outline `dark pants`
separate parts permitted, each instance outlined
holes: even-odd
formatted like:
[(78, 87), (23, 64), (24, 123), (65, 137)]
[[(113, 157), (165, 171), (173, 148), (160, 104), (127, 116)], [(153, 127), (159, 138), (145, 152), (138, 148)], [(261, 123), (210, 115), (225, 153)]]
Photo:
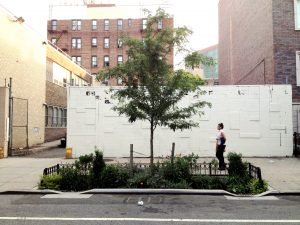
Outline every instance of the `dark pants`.
[(224, 158), (223, 154), (226, 146), (224, 145), (219, 145), (217, 146), (216, 157), (218, 158), (219, 162), (219, 168), (221, 169), (225, 169), (225, 165)]

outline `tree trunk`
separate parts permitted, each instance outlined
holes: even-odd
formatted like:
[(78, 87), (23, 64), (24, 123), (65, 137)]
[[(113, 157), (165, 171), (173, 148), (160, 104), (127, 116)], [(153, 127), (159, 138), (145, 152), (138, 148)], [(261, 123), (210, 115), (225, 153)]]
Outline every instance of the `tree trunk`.
[(150, 164), (151, 170), (152, 172), (153, 164), (153, 156), (154, 158), (153, 149), (153, 143), (154, 129), (153, 120), (151, 120), (150, 135)]

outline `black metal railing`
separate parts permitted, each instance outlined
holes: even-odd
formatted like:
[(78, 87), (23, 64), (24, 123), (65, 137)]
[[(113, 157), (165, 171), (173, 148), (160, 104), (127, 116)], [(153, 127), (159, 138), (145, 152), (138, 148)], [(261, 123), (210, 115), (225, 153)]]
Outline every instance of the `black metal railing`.
[[(225, 170), (220, 170), (218, 169), (218, 165), (211, 163), (207, 163), (203, 162), (205, 163), (198, 163), (191, 167), (191, 172), (193, 175), (197, 175), (218, 176), (228, 176), (228, 164), (226, 164), (226, 166)], [(69, 168), (74, 167), (74, 164), (57, 164), (57, 165), (47, 168), (44, 169), (43, 175), (59, 174), (59, 170), (65, 168)], [(250, 163), (248, 165), (248, 171), (250, 176), (254, 178), (258, 178), (261, 182), (262, 180), (261, 170), (260, 167), (256, 167)], [(150, 167), (150, 163), (134, 163), (134, 168), (137, 169), (145, 169)], [(119, 166), (130, 168), (130, 167), (129, 163), (118, 163)], [(163, 166), (162, 162), (161, 164), (155, 164), (155, 166), (161, 167)]]
[(43, 174), (44, 175), (60, 174), (59, 173), (59, 171), (64, 168), (73, 168), (74, 166), (74, 164), (57, 164), (57, 165), (47, 168), (44, 169)]
[(253, 165), (250, 163), (248, 164), (249, 174), (249, 175), (254, 178), (259, 179), (260, 182), (262, 182), (261, 170), (260, 167), (257, 167)]

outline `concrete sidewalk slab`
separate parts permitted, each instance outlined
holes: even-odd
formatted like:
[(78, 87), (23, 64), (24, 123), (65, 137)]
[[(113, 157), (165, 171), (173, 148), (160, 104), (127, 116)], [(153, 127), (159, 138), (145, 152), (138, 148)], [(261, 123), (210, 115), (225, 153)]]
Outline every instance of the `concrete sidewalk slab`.
[(11, 158), (5, 158), (0, 160), (0, 191), (23, 190), (31, 190), (37, 187), (41, 176), (42, 176), (44, 168), (53, 166), (59, 163), (73, 163), (75, 160), (68, 160), (60, 158), (27, 158), (13, 157)]
[(300, 158), (244, 158), (244, 160), (249, 162), (254, 165), (260, 167), (262, 172), (262, 178), (268, 181), (270, 186), (276, 190), (283, 192), (291, 192), (296, 191), (300, 192)]

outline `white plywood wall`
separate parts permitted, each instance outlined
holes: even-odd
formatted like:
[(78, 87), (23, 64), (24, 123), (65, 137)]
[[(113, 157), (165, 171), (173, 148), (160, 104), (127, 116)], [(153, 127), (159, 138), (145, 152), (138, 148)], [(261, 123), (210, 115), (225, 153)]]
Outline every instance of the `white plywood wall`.
[[(159, 127), (155, 130), (154, 145), (154, 156), (160, 156), (170, 155), (172, 142), (176, 142), (176, 153), (188, 154), (192, 152), (202, 157), (215, 155), (215, 140), (217, 124), (221, 122), (225, 125), (225, 132), (227, 136), (227, 152), (232, 151), (241, 153), (245, 156), (292, 156), (292, 93), (291, 86), (285, 85), (267, 85), (265, 86), (205, 86), (201, 89), (207, 92), (200, 98), (211, 103), (213, 107), (204, 109), (205, 115), (201, 117), (195, 115), (194, 120), (199, 122), (200, 127), (189, 130), (174, 132), (164, 127)], [(149, 126), (147, 122), (138, 121), (134, 123), (129, 123), (126, 117), (117, 115), (119, 114), (111, 110), (112, 106), (118, 103), (111, 96), (110, 87), (69, 87), (68, 92), (68, 107), (67, 146), (73, 148), (73, 157), (93, 152), (96, 147), (104, 152), (104, 157), (129, 157), (129, 145), (134, 144), (135, 157), (149, 156), (149, 143), (150, 137)], [(187, 104), (195, 99), (193, 93), (184, 99), (183, 104)]]

